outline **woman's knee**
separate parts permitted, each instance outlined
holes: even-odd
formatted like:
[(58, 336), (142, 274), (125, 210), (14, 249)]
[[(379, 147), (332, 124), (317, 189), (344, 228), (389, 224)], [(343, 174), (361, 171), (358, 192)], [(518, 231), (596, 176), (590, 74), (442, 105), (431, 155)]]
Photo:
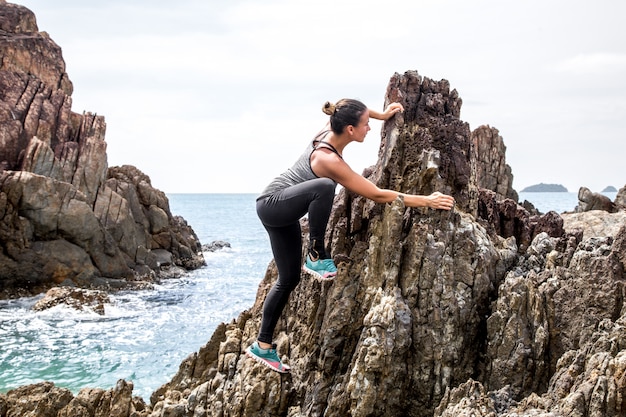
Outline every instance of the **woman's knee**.
[(318, 184), (316, 184), (318, 193), (322, 196), (326, 197), (330, 196), (334, 198), (336, 186), (336, 183), (332, 180), (328, 178), (318, 178)]

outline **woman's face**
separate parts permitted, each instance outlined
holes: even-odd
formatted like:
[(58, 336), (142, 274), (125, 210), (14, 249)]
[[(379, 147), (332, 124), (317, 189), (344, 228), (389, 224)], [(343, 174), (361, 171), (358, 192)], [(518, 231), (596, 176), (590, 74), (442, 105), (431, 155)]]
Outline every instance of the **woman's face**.
[(357, 126), (353, 126), (354, 130), (353, 136), (353, 140), (359, 142), (363, 142), (366, 136), (370, 129), (369, 122), (369, 110), (366, 109), (363, 113), (358, 122)]

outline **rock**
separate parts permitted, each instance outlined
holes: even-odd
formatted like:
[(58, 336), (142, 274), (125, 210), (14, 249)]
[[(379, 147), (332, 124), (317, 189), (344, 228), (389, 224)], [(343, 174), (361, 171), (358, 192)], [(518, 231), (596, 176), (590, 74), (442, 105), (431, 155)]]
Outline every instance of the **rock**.
[[(205, 345), (185, 359), (172, 379), (152, 393), (149, 404), (132, 397), (132, 384), (120, 380), (112, 390), (84, 389), (76, 396), (47, 382), (0, 394), (0, 415), (65, 416), (287, 416), (291, 417), (336, 416), (424, 417), (462, 415), (497, 416), (621, 416), (626, 409), (625, 310), (626, 227), (622, 227), (612, 236), (587, 237), (579, 227), (566, 228), (559, 214), (532, 215), (512, 199), (500, 199), (495, 191), (479, 188), (470, 127), (459, 119), (462, 100), (445, 79), (437, 82), (410, 71), (391, 77), (384, 102), (400, 101), (406, 110), (383, 124), (381, 145), (377, 163), (363, 173), (378, 186), (405, 192), (426, 194), (436, 189), (453, 195), (458, 203), (453, 212), (406, 208), (399, 202), (376, 204), (342, 189), (335, 198), (327, 235), (339, 271), (334, 281), (320, 281), (303, 274), (277, 325), (275, 341), (279, 355), (293, 367), (288, 376), (272, 372), (245, 355), (244, 350), (257, 336), (264, 300), (278, 274), (272, 261), (259, 285), (255, 304), (230, 323), (221, 323)], [(134, 236), (126, 241), (117, 228), (130, 225), (127, 215), (138, 220), (147, 238), (136, 254), (149, 264), (169, 251), (174, 262), (176, 242), (163, 230), (166, 202), (138, 169), (108, 170), (107, 186), (96, 193), (94, 202), (102, 195), (125, 215), (116, 216), (102, 204), (97, 214), (107, 232), (131, 266)], [(44, 232), (57, 236), (59, 230), (46, 225), (47, 211), (21, 209), (29, 218), (17, 216), (12, 193), (5, 193), (3, 215), (23, 239), (6, 246), (16, 252)], [(78, 205), (94, 196), (84, 182), (71, 194)], [(86, 253), (89, 234), (73, 244)]]
[(537, 235), (544, 232), (553, 237), (560, 237), (564, 234), (563, 225), (563, 220), (556, 212), (551, 212), (541, 215), (532, 215), (524, 208), (511, 199), (498, 200), (497, 193), (482, 188), (479, 193), (477, 216), (480, 223), (493, 235), (507, 238), (514, 237), (519, 250), (522, 254)]
[(213, 252), (221, 250), (225, 248), (231, 248), (231, 243), (219, 240), (218, 241), (214, 241), (209, 244), (202, 245), (202, 250), (206, 252)]
[(615, 213), (610, 213), (603, 210), (593, 210), (580, 213), (564, 213), (561, 215), (566, 233), (574, 233), (579, 230), (585, 238), (602, 237), (615, 237), (623, 225), (626, 224), (626, 211), (619, 211)]
[(472, 131), (472, 136), (474, 155), (476, 170), (476, 178), (478, 187), (490, 190), (496, 193), (498, 199), (511, 199), (518, 202), (518, 193), (512, 188), (513, 176), (511, 168), (506, 162), (505, 158), (506, 150), (503, 139), (496, 128), (483, 125)]
[(616, 204), (611, 201), (608, 197), (602, 194), (593, 192), (585, 187), (580, 187), (578, 194), (578, 198), (579, 202), (574, 211), (578, 213), (594, 210), (603, 210), (612, 213), (616, 212), (617, 210)]
[(133, 385), (120, 379), (114, 388), (108, 390), (87, 388), (83, 389), (75, 396), (68, 389), (56, 387), (52, 382), (45, 382), (24, 386), (0, 395), (0, 416), (55, 417), (94, 417), (98, 416), (117, 417), (149, 417), (149, 411), (141, 398), (132, 396)]
[(56, 287), (47, 291), (44, 297), (36, 302), (32, 309), (36, 311), (40, 311), (48, 309), (58, 305), (62, 304), (80, 311), (89, 310), (104, 316), (104, 305), (111, 302), (107, 293), (102, 291), (87, 290), (78, 288), (60, 287)]
[(194, 269), (204, 265), (200, 242), (190, 226), (182, 218), (171, 215), (166, 195), (151, 186), (149, 177), (133, 166), (107, 167), (104, 117), (88, 113), (78, 114), (71, 111), (73, 88), (65, 69), (60, 47), (53, 42), (45, 32), (39, 32), (33, 12), (21, 6), (0, 1), (0, 24), (3, 38), (0, 47), (0, 178), (0, 298), (40, 293), (59, 284), (109, 289), (143, 286), (157, 279), (180, 273), (169, 266), (162, 269), (153, 251), (162, 250), (170, 254), (172, 264), (179, 268)]
[(620, 189), (617, 193), (614, 201), (617, 207), (621, 209), (626, 209), (626, 184), (624, 187), (620, 188)]

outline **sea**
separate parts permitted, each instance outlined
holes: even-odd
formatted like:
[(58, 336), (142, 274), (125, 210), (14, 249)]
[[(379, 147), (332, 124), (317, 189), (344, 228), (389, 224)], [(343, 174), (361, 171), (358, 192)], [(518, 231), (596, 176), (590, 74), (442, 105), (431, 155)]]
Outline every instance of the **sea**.
[[(214, 252), (204, 252), (206, 266), (187, 273), (179, 278), (167, 279), (147, 290), (121, 292), (110, 295), (111, 303), (106, 305), (104, 315), (60, 306), (44, 311), (33, 311), (32, 307), (42, 296), (0, 301), (0, 392), (6, 392), (14, 388), (43, 381), (51, 381), (76, 393), (84, 387), (111, 389), (120, 378), (134, 383), (133, 393), (148, 401), (154, 391), (173, 377), (182, 361), (206, 343), (220, 323), (229, 322), (253, 305), (259, 284), (272, 257), (267, 236), (255, 213), (255, 194), (168, 194), (172, 214), (182, 216), (191, 225), (201, 242), (226, 241), (231, 246)], [(528, 200), (541, 212), (555, 211), (559, 213), (573, 211), (577, 204), (577, 193), (560, 192), (556, 193), (520, 193), (520, 201)], [(616, 192), (604, 194), (614, 200)]]

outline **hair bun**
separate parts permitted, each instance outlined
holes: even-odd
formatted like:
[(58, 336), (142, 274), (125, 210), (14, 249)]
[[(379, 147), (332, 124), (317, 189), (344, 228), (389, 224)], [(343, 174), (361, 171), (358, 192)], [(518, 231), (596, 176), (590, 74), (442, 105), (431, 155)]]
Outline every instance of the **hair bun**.
[(322, 109), (323, 112), (328, 115), (331, 116), (335, 113), (336, 109), (336, 105), (328, 101), (324, 104), (324, 105)]

